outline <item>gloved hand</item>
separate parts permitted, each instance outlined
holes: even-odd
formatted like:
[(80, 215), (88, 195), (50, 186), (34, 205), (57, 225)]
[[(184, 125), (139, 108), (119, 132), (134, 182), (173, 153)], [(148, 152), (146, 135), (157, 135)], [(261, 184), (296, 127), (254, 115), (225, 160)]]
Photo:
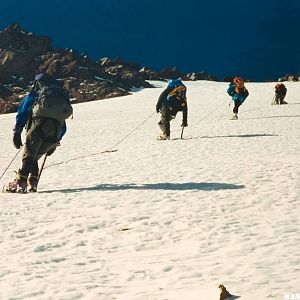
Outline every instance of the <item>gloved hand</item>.
[(58, 143), (56, 143), (49, 151), (48, 149), (47, 156), (51, 156), (55, 151), (58, 145), (59, 147), (60, 145), (59, 141)]
[(51, 156), (55, 151), (56, 150), (56, 146), (53, 146), (49, 151), (48, 149), (47, 156)]
[(188, 127), (188, 125), (187, 121), (183, 121), (181, 125), (181, 127)]
[(13, 142), (14, 146), (16, 149), (20, 149), (23, 146), (21, 138), (21, 132), (23, 131), (18, 128), (14, 128)]
[(160, 108), (157, 104), (156, 106), (156, 112), (159, 113), (160, 109)]

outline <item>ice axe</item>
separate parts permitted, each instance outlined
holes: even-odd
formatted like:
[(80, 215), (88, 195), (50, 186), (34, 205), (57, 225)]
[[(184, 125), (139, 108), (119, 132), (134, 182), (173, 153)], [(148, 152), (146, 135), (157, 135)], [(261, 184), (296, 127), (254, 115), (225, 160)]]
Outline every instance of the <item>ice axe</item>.
[(48, 155), (46, 154), (45, 154), (43, 162), (41, 166), (40, 171), (38, 175), (37, 184), (37, 186), (40, 180), (41, 175), (44, 168), (45, 163)]
[(184, 127), (182, 124), (181, 138), (182, 139), (183, 139), (183, 135)]

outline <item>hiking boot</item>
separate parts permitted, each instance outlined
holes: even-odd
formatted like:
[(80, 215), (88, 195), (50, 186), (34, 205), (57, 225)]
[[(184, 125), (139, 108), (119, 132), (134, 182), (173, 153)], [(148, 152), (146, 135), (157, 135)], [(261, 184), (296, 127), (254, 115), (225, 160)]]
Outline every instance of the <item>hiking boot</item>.
[(13, 182), (9, 182), (7, 186), (4, 187), (4, 191), (8, 192), (17, 193), (26, 193), (27, 191), (27, 177), (24, 176), (19, 173), (18, 172), (16, 178)]
[(36, 176), (30, 175), (28, 179), (27, 186), (27, 191), (30, 192), (37, 192), (38, 176)]
[(238, 115), (235, 113), (231, 118), (231, 120), (238, 120)]
[(159, 135), (157, 139), (160, 140), (170, 140), (170, 136), (165, 134), (161, 134), (160, 137)]

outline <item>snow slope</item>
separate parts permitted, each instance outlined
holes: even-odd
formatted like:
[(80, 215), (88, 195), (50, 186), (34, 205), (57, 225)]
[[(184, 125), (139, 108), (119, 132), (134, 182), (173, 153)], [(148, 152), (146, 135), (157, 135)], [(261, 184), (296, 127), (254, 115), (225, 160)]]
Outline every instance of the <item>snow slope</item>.
[[(26, 195), (0, 194), (0, 299), (44, 299), (67, 300), (71, 299), (166, 300), (219, 300), (218, 284), (224, 284), (230, 292), (245, 300), (283, 299), (300, 295), (300, 274), (299, 167), (300, 83), (288, 83), (287, 105), (271, 106), (275, 83), (247, 83), (250, 95), (241, 107), (238, 121), (230, 121), (231, 111), (226, 83), (201, 81), (187, 83), (189, 108), (189, 127), (184, 129), (184, 139), (180, 139), (181, 113), (171, 122), (171, 141), (157, 141), (159, 117), (154, 112), (157, 99), (166, 83), (156, 82), (158, 88), (139, 91), (130, 96), (75, 105), (74, 120), (68, 120), (68, 132), (56, 153), (48, 159), (40, 182), (39, 193)], [(0, 116), (1, 132), (0, 173), (2, 173), (16, 152), (11, 141), (15, 114)], [(2, 185), (13, 178), (13, 171), (20, 167), (19, 155), (1, 180)], [(115, 148), (117, 152), (101, 153)]]

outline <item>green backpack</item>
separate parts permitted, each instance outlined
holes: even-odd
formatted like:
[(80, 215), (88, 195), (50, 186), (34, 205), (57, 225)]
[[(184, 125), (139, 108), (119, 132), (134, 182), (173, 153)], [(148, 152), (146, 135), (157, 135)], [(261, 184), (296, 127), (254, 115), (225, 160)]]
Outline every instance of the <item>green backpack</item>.
[(70, 97), (67, 91), (60, 82), (50, 75), (46, 74), (42, 74), (36, 80), (34, 89), (37, 93), (37, 99), (32, 109), (32, 118), (49, 118), (54, 119), (62, 123), (73, 114), (73, 109), (70, 101)]

